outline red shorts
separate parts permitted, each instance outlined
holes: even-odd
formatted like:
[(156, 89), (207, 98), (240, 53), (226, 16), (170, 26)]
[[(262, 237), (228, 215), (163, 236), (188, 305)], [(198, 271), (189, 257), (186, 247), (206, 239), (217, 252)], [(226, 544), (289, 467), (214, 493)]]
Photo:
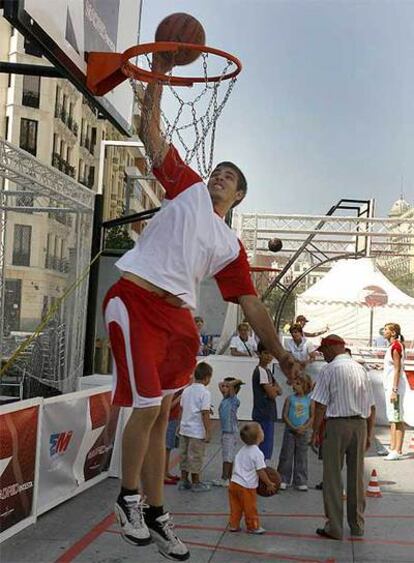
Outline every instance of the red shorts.
[(103, 306), (106, 326), (110, 340), (113, 359), (113, 383), (112, 404), (142, 408), (160, 405), (163, 395), (170, 394), (187, 385), (196, 364), (196, 356), (199, 346), (199, 335), (191, 313), (188, 309), (175, 307), (153, 292), (141, 288), (129, 280), (122, 278), (111, 287), (104, 300)]

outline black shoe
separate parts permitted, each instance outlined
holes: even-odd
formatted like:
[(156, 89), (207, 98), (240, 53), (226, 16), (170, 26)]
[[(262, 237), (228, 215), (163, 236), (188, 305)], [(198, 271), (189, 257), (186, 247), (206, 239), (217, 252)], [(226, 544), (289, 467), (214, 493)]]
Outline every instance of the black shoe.
[(363, 537), (364, 535), (364, 530), (363, 530), (356, 528), (351, 528), (350, 531), (351, 536), (358, 537)]
[(169, 559), (177, 561), (184, 561), (190, 558), (190, 552), (184, 543), (179, 539), (174, 530), (172, 519), (168, 512), (151, 521), (147, 519), (147, 523), (152, 539), (156, 544), (161, 555)]
[(319, 490), (323, 490), (323, 482), (318, 483), (320, 484), (315, 485), (315, 489)]
[(335, 540), (341, 540), (341, 538), (339, 538), (332, 536), (326, 532), (324, 528), (318, 528), (316, 531), (317, 534), (325, 538)]
[(134, 545), (142, 546), (150, 544), (152, 540), (149, 530), (145, 522), (143, 510), (146, 506), (144, 503), (143, 498), (139, 495), (132, 495), (134, 496), (119, 497), (114, 508), (115, 515), (120, 527), (122, 538), (127, 542)]

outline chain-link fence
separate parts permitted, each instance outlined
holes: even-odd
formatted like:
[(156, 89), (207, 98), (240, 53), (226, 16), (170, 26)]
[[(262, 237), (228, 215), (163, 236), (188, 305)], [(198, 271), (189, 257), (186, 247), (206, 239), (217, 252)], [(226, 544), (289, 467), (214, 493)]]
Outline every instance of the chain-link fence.
[(51, 167), (39, 163), (36, 158), (6, 142), (0, 140), (0, 201), (1, 205), (0, 270), (0, 326), (1, 394), (28, 397), (39, 395), (45, 396), (76, 390), (78, 379), (82, 375), (88, 284), (94, 199), (94, 194), (64, 174)]

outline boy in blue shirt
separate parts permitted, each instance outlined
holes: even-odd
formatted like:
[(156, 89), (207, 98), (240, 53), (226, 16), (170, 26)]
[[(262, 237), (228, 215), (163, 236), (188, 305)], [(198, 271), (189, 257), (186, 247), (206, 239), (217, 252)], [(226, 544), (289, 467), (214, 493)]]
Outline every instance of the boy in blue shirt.
[(238, 427), (237, 412), (240, 405), (240, 401), (237, 396), (243, 382), (238, 379), (231, 377), (226, 377), (223, 381), (219, 383), (219, 388), (223, 396), (222, 400), (219, 407), (219, 415), (222, 435), (221, 438), (223, 462), (222, 473), (222, 478), (211, 482), (214, 486), (229, 487), (230, 479), (232, 474), (233, 464), (236, 452), (237, 439), (239, 431)]

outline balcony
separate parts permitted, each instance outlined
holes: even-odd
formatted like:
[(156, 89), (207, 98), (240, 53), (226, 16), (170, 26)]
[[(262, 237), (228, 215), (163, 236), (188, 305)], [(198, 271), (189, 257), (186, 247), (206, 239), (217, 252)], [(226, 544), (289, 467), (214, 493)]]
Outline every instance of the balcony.
[(53, 270), (62, 273), (69, 273), (69, 260), (65, 258), (59, 258), (55, 256), (50, 255), (46, 255), (45, 262), (45, 268), (49, 270)]
[(75, 167), (71, 166), (68, 162), (64, 160), (62, 156), (58, 153), (54, 152), (52, 155), (52, 166), (53, 166), (72, 178), (75, 178)]

